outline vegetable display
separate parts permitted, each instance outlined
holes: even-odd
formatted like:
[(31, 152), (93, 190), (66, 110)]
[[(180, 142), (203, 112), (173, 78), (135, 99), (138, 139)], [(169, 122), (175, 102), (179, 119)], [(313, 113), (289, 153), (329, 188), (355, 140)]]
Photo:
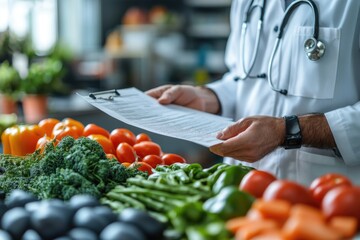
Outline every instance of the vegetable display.
[(304, 186), (294, 181), (286, 179), (278, 179), (271, 173), (244, 166), (219, 163), (205, 169), (198, 163), (189, 163), (181, 155), (166, 152), (158, 143), (152, 141), (149, 135), (143, 133), (135, 134), (126, 128), (116, 128), (111, 131), (92, 123), (85, 125), (72, 118), (58, 119), (50, 118), (41, 120), (37, 125), (15, 125), (6, 129), (2, 135), (4, 154), (0, 154), (0, 239), (89, 239), (110, 240), (114, 239), (159, 240), (213, 240), (280, 239), (292, 240), (335, 239), (352, 239), (360, 228), (360, 187), (352, 183), (346, 176), (336, 173), (329, 173), (314, 179), (310, 186)]

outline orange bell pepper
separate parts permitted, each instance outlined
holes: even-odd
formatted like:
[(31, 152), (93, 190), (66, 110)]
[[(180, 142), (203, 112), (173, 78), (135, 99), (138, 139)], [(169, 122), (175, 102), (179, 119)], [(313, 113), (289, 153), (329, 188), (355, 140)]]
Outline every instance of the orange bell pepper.
[(2, 134), (1, 138), (3, 146), (3, 154), (9, 154), (17, 156), (24, 156), (27, 154), (33, 153), (36, 149), (36, 145), (38, 140), (43, 137), (45, 133), (43, 129), (42, 129), (37, 125), (16, 125), (6, 129)]

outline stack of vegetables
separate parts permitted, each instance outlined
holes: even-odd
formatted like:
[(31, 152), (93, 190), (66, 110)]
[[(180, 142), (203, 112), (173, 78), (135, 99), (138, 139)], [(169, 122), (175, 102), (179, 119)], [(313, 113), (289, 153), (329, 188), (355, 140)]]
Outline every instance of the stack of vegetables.
[[(78, 235), (87, 239), (120, 239), (119, 236), (126, 236), (130, 239), (195, 239), (199, 240), (262, 239), (310, 240), (315, 239), (347, 239), (353, 237), (359, 229), (360, 217), (360, 188), (354, 185), (345, 176), (337, 174), (327, 174), (314, 180), (310, 186), (306, 187), (292, 181), (278, 179), (272, 174), (240, 165), (216, 164), (206, 169), (196, 163), (188, 164), (184, 158), (177, 154), (163, 152), (161, 146), (151, 140), (149, 136), (143, 133), (136, 135), (127, 129), (117, 128), (110, 132), (94, 124), (85, 125), (73, 119), (67, 118), (61, 121), (54, 119), (44, 119), (36, 125), (18, 125), (6, 129), (2, 135), (4, 154), (0, 154), (0, 189), (7, 197), (4, 202), (0, 202), (0, 238), (7, 234), (14, 239), (29, 239), (34, 237), (34, 231), (41, 237), (35, 239), (50, 239), (63, 236), (79, 239)], [(44, 208), (40, 215), (41, 219), (52, 219), (54, 223), (64, 221), (65, 225), (59, 225), (54, 230), (37, 227), (39, 217), (32, 206), (39, 209)], [(96, 200), (96, 205), (88, 206), (82, 210), (68, 206), (80, 196)], [(10, 199), (14, 198), (16, 191), (23, 191), (20, 205), (12, 206)], [(63, 216), (51, 215), (63, 211)], [(157, 229), (156, 234), (150, 229)]]

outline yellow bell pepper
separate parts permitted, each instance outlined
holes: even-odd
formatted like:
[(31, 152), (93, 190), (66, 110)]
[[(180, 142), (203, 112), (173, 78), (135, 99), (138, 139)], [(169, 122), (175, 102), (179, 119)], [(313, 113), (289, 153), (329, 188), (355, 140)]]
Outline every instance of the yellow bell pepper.
[(6, 129), (2, 134), (1, 138), (3, 146), (3, 154), (9, 154), (17, 156), (24, 156), (27, 154), (32, 153), (36, 150), (36, 146), (37, 142), (40, 138), (44, 136), (45, 132), (37, 125), (16, 125)]

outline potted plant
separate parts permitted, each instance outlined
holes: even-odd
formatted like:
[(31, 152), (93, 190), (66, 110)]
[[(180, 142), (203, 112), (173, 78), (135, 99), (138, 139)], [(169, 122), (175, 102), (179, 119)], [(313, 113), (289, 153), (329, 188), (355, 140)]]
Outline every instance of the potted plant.
[(3, 114), (17, 113), (17, 110), (16, 97), (19, 91), (21, 80), (21, 78), (17, 70), (13, 67), (6, 61), (4, 61), (0, 66), (0, 108)]
[(59, 60), (47, 59), (43, 59), (42, 61), (38, 62), (31, 63), (27, 76), (23, 79), (21, 83), (21, 87), (24, 93), (22, 100), (24, 115), (26, 123), (35, 123), (42, 119), (46, 116), (48, 111), (47, 107), (47, 103), (48, 95), (52, 93), (59, 84), (61, 77), (63, 73), (63, 68), (62, 64)]

